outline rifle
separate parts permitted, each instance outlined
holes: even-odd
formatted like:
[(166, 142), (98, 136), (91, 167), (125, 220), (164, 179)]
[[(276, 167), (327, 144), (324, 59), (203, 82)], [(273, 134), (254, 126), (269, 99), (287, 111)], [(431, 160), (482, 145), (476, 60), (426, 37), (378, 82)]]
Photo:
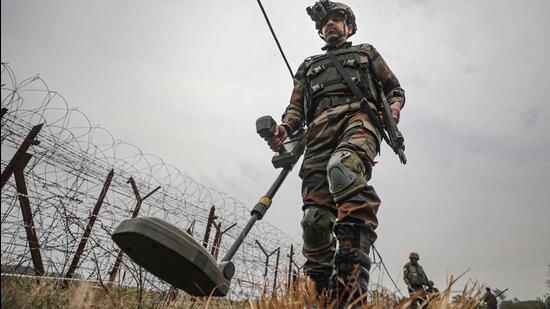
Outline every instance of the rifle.
[(496, 293), (495, 297), (498, 297), (504, 293), (509, 289), (507, 287), (505, 290), (501, 291), (497, 294)]
[[(379, 95), (377, 99), (378, 104), (377, 108), (382, 114), (384, 119), (385, 131), (383, 126), (374, 111), (370, 108), (367, 100), (355, 82), (350, 77), (336, 57), (332, 52), (328, 52), (327, 54), (330, 60), (336, 69), (356, 98), (360, 99), (361, 105), (361, 109), (366, 112), (371, 122), (381, 134), (383, 138), (399, 157), (401, 163), (406, 164), (406, 157), (403, 150), (405, 149), (403, 136), (397, 127), (391, 114), (390, 109), (381, 84), (378, 80), (378, 91)], [(375, 79), (369, 75), (370, 79), (373, 80)], [(388, 135), (385, 134), (387, 130)]]
[(402, 134), (399, 130), (394, 120), (381, 83), (380, 81), (376, 81), (377, 83), (378, 91), (377, 91), (379, 95), (377, 100), (378, 105), (377, 107), (380, 112), (382, 112), (384, 123), (384, 127), (388, 134), (389, 141), (388, 144), (399, 157), (401, 163), (406, 164), (407, 160), (404, 152), (405, 148), (404, 143), (404, 138)]

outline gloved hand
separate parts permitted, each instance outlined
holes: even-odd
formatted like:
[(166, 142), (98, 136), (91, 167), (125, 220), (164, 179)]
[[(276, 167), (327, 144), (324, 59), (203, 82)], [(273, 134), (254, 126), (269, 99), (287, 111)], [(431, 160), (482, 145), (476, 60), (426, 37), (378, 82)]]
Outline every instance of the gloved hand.
[(288, 136), (288, 135), (287, 131), (284, 126), (281, 125), (277, 125), (276, 128), (274, 135), (270, 137), (265, 138), (265, 139), (270, 147), (274, 152), (277, 152), (280, 148)]

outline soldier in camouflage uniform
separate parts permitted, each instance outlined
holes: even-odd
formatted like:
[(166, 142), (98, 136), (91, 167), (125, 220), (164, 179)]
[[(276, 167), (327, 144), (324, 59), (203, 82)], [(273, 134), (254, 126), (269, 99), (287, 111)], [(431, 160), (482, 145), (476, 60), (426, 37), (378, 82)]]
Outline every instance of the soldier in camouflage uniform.
[(487, 306), (488, 309), (496, 309), (498, 304), (496, 296), (492, 293), (490, 288), (488, 287), (486, 287), (486, 292), (483, 297), (483, 300)]
[[(307, 275), (315, 281), (319, 294), (327, 288), (336, 291), (339, 297), (366, 293), (371, 263), (368, 256), (370, 247), (377, 238), (375, 231), (378, 225), (377, 212), (381, 202), (373, 187), (368, 184), (375, 158), (380, 148), (381, 134), (372, 123), (378, 119), (370, 119), (359, 103), (361, 98), (355, 97), (328, 57), (328, 53), (334, 54), (369, 102), (370, 108), (376, 111), (374, 103), (377, 97), (373, 85), (376, 81), (381, 82), (389, 103), (394, 121), (399, 122), (400, 111), (405, 102), (404, 92), (395, 76), (375, 48), (369, 44), (354, 45), (346, 40), (356, 32), (355, 14), (346, 4), (322, 0), (306, 10), (315, 23), (319, 35), (326, 43), (322, 49), (325, 53), (306, 58), (296, 72), (290, 102), (273, 137), (266, 139), (275, 152), (287, 137), (303, 126), (307, 124), (306, 150), (300, 174), (302, 179), (303, 219), (301, 223), (303, 230), (303, 253), (307, 260), (304, 268)], [(336, 253), (336, 241), (340, 247)]]
[[(409, 255), (410, 262), (406, 263), (403, 270), (403, 277), (408, 289), (409, 293), (412, 297), (416, 297), (411, 307), (416, 308), (417, 302), (421, 300), (426, 297), (426, 291), (424, 287), (430, 287), (430, 282), (427, 276), (422, 267), (418, 262), (419, 258), (419, 254), (415, 252), (411, 252)], [(433, 288), (433, 281), (431, 285)]]

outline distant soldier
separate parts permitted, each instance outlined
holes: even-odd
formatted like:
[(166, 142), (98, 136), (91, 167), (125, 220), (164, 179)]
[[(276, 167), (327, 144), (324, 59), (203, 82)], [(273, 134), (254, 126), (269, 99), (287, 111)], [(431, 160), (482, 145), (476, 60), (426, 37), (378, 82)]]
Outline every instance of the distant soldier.
[(409, 255), (410, 262), (406, 263), (404, 266), (404, 272), (403, 277), (408, 289), (409, 293), (411, 297), (415, 297), (415, 300), (412, 305), (413, 308), (416, 308), (418, 301), (426, 297), (426, 291), (423, 286), (429, 286), (429, 281), (422, 267), (418, 262), (419, 258), (419, 254), (415, 252), (411, 252)]
[(483, 301), (487, 304), (487, 308), (490, 309), (497, 309), (497, 300), (496, 296), (492, 293), (490, 288), (488, 286), (486, 289), (486, 292), (483, 298)]

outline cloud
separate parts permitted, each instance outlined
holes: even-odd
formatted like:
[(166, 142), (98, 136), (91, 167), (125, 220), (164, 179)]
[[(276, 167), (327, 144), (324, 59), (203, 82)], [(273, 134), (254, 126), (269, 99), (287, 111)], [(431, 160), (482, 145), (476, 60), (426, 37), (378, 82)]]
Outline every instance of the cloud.
[(533, 107), (527, 109), (521, 113), (521, 116), (524, 122), (528, 127), (532, 128), (536, 126), (540, 118), (541, 112), (541, 110)]

